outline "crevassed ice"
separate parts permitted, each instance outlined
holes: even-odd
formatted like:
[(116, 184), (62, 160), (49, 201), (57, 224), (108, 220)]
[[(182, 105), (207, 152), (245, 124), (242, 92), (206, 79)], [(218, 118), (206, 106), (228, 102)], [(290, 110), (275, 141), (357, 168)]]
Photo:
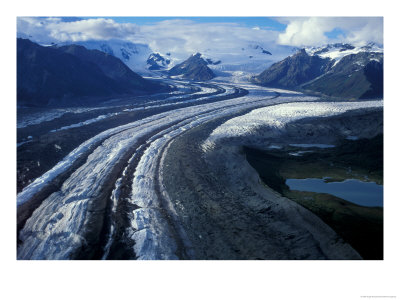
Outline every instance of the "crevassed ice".
[[(36, 180), (18, 195), (18, 205), (28, 200), (48, 182), (53, 178), (68, 168), (73, 161), (83, 153), (89, 150), (90, 146), (99, 141), (105, 139), (88, 157), (85, 163), (75, 171), (63, 184), (60, 190), (50, 195), (34, 212), (20, 232), (21, 244), (18, 250), (18, 258), (51, 258), (56, 259), (67, 258), (73, 250), (86, 243), (82, 234), (87, 219), (86, 215), (91, 199), (95, 198), (99, 193), (107, 175), (118, 160), (129, 149), (133, 146), (138, 139), (151, 132), (169, 125), (169, 131), (165, 130), (160, 138), (151, 140), (153, 146), (148, 148), (142, 158), (137, 168), (135, 192), (135, 199), (140, 205), (149, 209), (142, 212), (145, 217), (147, 213), (156, 218), (152, 219), (153, 223), (140, 224), (140, 218), (133, 218), (139, 222), (133, 221), (131, 234), (137, 243), (136, 250), (141, 258), (150, 258), (147, 250), (155, 251), (162, 243), (171, 243), (168, 234), (162, 234), (161, 228), (165, 228), (165, 221), (157, 219), (158, 213), (154, 211), (158, 204), (154, 192), (154, 161), (159, 155), (159, 149), (169, 140), (181, 132), (206, 121), (210, 119), (235, 112), (244, 108), (250, 108), (257, 104), (248, 100), (269, 102), (267, 98), (247, 97), (247, 101), (241, 98), (192, 107), (182, 108), (152, 116), (132, 123), (108, 130), (87, 141), (73, 151), (61, 162), (54, 168)], [(143, 239), (144, 245), (139, 242), (143, 237), (151, 235), (155, 244), (149, 244), (149, 239)], [(176, 122), (182, 122), (176, 126), (172, 124)], [(164, 251), (156, 251), (160, 254)], [(173, 252), (169, 257), (173, 258)], [(154, 137), (161, 135), (157, 133)]]
[(81, 127), (87, 125), (97, 122), (110, 117), (115, 116), (120, 114), (120, 112), (115, 112), (117, 113), (111, 113), (104, 115), (99, 115), (98, 117), (90, 119), (77, 123), (66, 126), (56, 129), (49, 131), (51, 132), (55, 132), (73, 128)]
[(364, 108), (383, 107), (383, 100), (377, 100), (373, 101), (351, 102), (317, 102), (312, 104), (301, 102), (288, 103), (256, 109), (246, 114), (229, 120), (213, 130), (209, 137), (203, 142), (202, 147), (205, 152), (213, 148), (217, 140), (225, 138), (244, 136), (253, 133), (259, 128), (263, 126), (267, 126), (280, 129), (290, 122), (309, 117), (318, 117), (331, 116), (343, 113), (347, 111)]
[[(155, 184), (157, 159), (159, 159), (161, 150), (169, 141), (184, 131), (201, 124), (208, 120), (230, 113), (239, 107), (232, 108), (223, 108), (206, 113), (194, 116), (175, 125), (161, 132), (150, 139), (152, 141), (148, 149), (146, 149), (136, 168), (132, 185), (132, 189), (131, 202), (142, 208), (133, 211), (133, 217), (131, 221), (131, 228), (128, 234), (135, 242), (134, 247), (134, 251), (138, 259), (176, 259), (175, 251), (177, 247), (168, 229), (168, 225), (161, 215), (159, 211), (160, 206), (159, 199), (155, 191)], [(160, 191), (164, 194), (166, 190)]]
[(54, 109), (50, 109), (44, 112), (39, 112), (32, 114), (20, 116), (17, 119), (17, 128), (22, 128), (30, 126), (39, 124), (43, 122), (50, 121), (61, 117), (67, 113), (72, 113), (77, 114), (86, 112), (90, 111), (103, 109), (108, 107), (97, 107), (95, 108), (76, 108)]
[[(155, 115), (127, 124), (114, 128), (112, 128), (101, 133), (86, 141), (69, 153), (66, 157), (50, 170), (36, 179), (29, 185), (22, 190), (17, 196), (17, 204), (18, 206), (32, 198), (32, 197), (57, 176), (67, 170), (78, 158), (89, 150), (92, 145), (119, 132), (159, 119), (166, 117), (170, 119), (174, 116), (182, 117), (183, 116), (189, 117), (190, 115), (194, 115), (231, 105), (239, 105), (244, 107), (254, 105), (249, 101), (256, 101), (261, 100), (266, 97), (258, 96), (257, 97), (249, 95), (250, 96), (225, 100), (213, 103), (177, 109), (172, 112), (167, 112)], [(270, 91), (264, 88), (259, 88), (263, 90)]]

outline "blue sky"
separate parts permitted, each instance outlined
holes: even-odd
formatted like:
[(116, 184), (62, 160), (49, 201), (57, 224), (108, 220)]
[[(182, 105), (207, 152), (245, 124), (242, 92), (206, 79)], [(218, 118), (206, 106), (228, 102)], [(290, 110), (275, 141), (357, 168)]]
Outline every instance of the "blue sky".
[(383, 44), (383, 17), (193, 17), (169, 16), (167, 17), (24, 17), (17, 18), (17, 31), (19, 36), (28, 37), (35, 41), (43, 44), (95, 40), (123, 39), (130, 42), (148, 44), (156, 51), (180, 51), (184, 53), (200, 52), (212, 48), (221, 52), (230, 53), (230, 49), (244, 47), (256, 43), (267, 49), (276, 53), (282, 51), (283, 47), (296, 47), (319, 46), (329, 43), (345, 42), (357, 45), (364, 45), (369, 42)]
[[(276, 18), (270, 17), (240, 17), (242, 16), (234, 17), (193, 17), (171, 16), (169, 17), (103, 17), (105, 18), (109, 18), (113, 20), (118, 23), (131, 23), (139, 25), (153, 25), (159, 22), (167, 20), (189, 20), (193, 21), (197, 23), (234, 23), (251, 28), (258, 27), (263, 29), (267, 29), (280, 32), (284, 32), (288, 25), (280, 22)], [(331, 31), (324, 33), (328, 38), (332, 39), (336, 38), (345, 34), (344, 30), (337, 27)], [(90, 18), (96, 18), (94, 17), (87, 17)]]
[[(276, 19), (267, 17), (191, 17), (173, 16), (168, 17), (103, 17), (112, 19), (118, 23), (133, 23), (139, 25), (152, 25), (159, 22), (167, 20), (173, 20), (177, 19), (182, 20), (189, 20), (193, 21), (197, 23), (236, 23), (244, 26), (251, 27), (257, 27), (264, 28), (279, 31), (284, 31), (287, 25), (279, 22)], [(88, 18), (94, 18), (93, 16)]]
[(343, 36), (345, 33), (345, 31), (339, 28), (335, 28), (331, 31), (327, 32), (325, 32), (325, 35), (330, 39), (334, 39), (340, 37), (338, 36)]
[[(290, 19), (294, 20), (299, 19), (306, 20), (308, 17), (299, 17), (301, 18), (293, 17), (255, 17), (233, 16), (210, 17), (172, 16), (162, 17), (158, 16), (156, 17), (152, 16), (146, 17), (141, 16), (125, 17), (127, 16), (119, 17), (97, 16), (95, 17), (62, 17), (62, 20), (66, 22), (72, 22), (80, 20), (96, 19), (101, 18), (110, 19), (119, 24), (134, 24), (140, 26), (146, 25), (149, 26), (158, 24), (159, 22), (175, 20), (184, 20), (191, 21), (198, 24), (217, 23), (234, 23), (244, 27), (252, 28), (257, 27), (261, 29), (275, 31), (273, 32), (283, 33), (288, 30), (288, 25), (291, 24)], [(331, 17), (325, 18), (321, 17), (318, 19), (335, 19), (337, 22), (337, 26), (324, 31), (324, 35), (327, 39), (332, 40), (345, 37), (347, 33), (346, 29), (342, 28), (342, 24), (350, 20), (352, 24), (355, 19), (367, 21), (372, 18), (364, 17)], [(381, 23), (383, 26), (383, 18), (379, 18)]]

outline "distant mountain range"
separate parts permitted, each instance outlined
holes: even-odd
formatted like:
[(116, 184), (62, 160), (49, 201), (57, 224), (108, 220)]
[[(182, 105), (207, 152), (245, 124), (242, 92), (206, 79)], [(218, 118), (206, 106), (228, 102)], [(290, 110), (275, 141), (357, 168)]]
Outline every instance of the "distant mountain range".
[(168, 52), (163, 54), (152, 51), (148, 45), (135, 44), (118, 40), (79, 42), (79, 45), (71, 44), (41, 46), (26, 39), (17, 38), (17, 94), (18, 104), (28, 106), (67, 105), (83, 103), (116, 96), (145, 94), (168, 90), (168, 86), (145, 79), (132, 70), (137, 67), (141, 74), (153, 74), (157, 72), (169, 76), (198, 81), (206, 81), (218, 76), (229, 76), (229, 74), (258, 71), (259, 75), (252, 77), (251, 82), (265, 86), (292, 89), (331, 96), (352, 99), (383, 98), (383, 48), (371, 43), (360, 48), (349, 44), (339, 43), (316, 47), (297, 49), (295, 53), (271, 65), (271, 53), (256, 43), (240, 49), (233, 54), (226, 53), (221, 57), (210, 55), (211, 50), (203, 54), (198, 53), (191, 55), (187, 60), (178, 59)]
[[(74, 42), (74, 44), (81, 45), (88, 49), (102, 51), (118, 58), (134, 71), (142, 75), (150, 76), (158, 72), (168, 70), (187, 59), (187, 54), (182, 55), (182, 52), (169, 52), (168, 48), (163, 51), (158, 49), (153, 49), (150, 45), (139, 43), (134, 43), (123, 40), (113, 39), (105, 41), (98, 41), (94, 40)], [(225, 72), (225, 77), (229, 72), (242, 71), (253, 73), (259, 72), (271, 65), (272, 62), (290, 53), (289, 48), (285, 50), (284, 55), (268, 50), (259, 43), (254, 42), (247, 45), (238, 45), (233, 49), (221, 51), (220, 49), (203, 49), (201, 57), (208, 63), (208, 67), (213, 70), (216, 75)], [(71, 42), (65, 42), (56, 45), (63, 46), (71, 44)]]
[(17, 39), (17, 104), (25, 106), (51, 106), (84, 104), (109, 97), (128, 95), (137, 95), (153, 93), (168, 89), (167, 85), (160, 84), (143, 78), (131, 70), (119, 59), (109, 54), (96, 50), (89, 50), (82, 46), (75, 45), (46, 47), (41, 46), (26, 39)]
[(257, 76), (252, 78), (253, 82), (261, 85), (275, 87), (288, 88), (314, 92), (333, 97), (343, 97), (353, 99), (383, 98), (383, 50), (375, 44), (371, 44), (361, 47), (355, 47), (349, 44), (339, 44), (328, 45), (324, 47), (303, 49), (279, 62), (277, 62)]

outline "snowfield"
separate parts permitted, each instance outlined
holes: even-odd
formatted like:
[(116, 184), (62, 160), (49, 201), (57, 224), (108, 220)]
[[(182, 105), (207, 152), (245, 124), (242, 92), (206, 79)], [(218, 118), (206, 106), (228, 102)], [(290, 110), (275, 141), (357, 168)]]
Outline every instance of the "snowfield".
[(355, 54), (357, 54), (361, 52), (370, 52), (383, 53), (383, 48), (380, 47), (374, 44), (373, 45), (358, 47), (354, 47), (354, 49), (340, 49), (342, 48), (331, 47), (328, 51), (317, 54), (314, 54), (324, 48), (320, 47), (306, 48), (306, 52), (310, 55), (317, 55), (323, 58), (329, 58), (335, 60), (334, 66), (335, 65), (344, 57), (348, 55)]

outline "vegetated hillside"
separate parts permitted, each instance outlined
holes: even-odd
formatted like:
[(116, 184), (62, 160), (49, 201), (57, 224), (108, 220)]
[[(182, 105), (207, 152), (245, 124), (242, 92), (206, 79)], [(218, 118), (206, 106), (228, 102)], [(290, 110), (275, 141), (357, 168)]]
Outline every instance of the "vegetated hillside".
[(129, 69), (117, 58), (97, 50), (88, 50), (81, 46), (72, 45), (59, 48), (55, 47), (44, 47), (34, 43), (27, 39), (17, 39), (17, 105), (32, 106), (50, 106), (86, 104), (115, 96), (128, 95), (136, 95), (156, 92), (167, 87), (144, 79)]
[(201, 81), (205, 80), (209, 80), (215, 77), (215, 75), (211, 69), (207, 65), (208, 63), (202, 58), (200, 53), (196, 53), (198, 54), (193, 55), (183, 62), (177, 65), (172, 68), (168, 72), (170, 76), (182, 75), (182, 78), (193, 80)]
[(334, 54), (338, 56), (334, 59), (329, 57), (321, 57), (321, 55), (327, 55), (331, 48), (327, 47), (324, 51), (309, 51), (308, 54), (304, 48), (297, 53), (273, 65), (259, 75), (252, 78), (254, 83), (266, 86), (303, 90), (315, 92), (334, 97), (342, 97), (352, 99), (383, 98), (383, 53), (379, 52), (371, 51), (366, 47), (362, 47), (358, 53), (354, 47), (346, 44), (348, 47), (338, 50), (335, 48), (339, 54), (348, 51), (353, 53), (340, 56), (335, 53)]

